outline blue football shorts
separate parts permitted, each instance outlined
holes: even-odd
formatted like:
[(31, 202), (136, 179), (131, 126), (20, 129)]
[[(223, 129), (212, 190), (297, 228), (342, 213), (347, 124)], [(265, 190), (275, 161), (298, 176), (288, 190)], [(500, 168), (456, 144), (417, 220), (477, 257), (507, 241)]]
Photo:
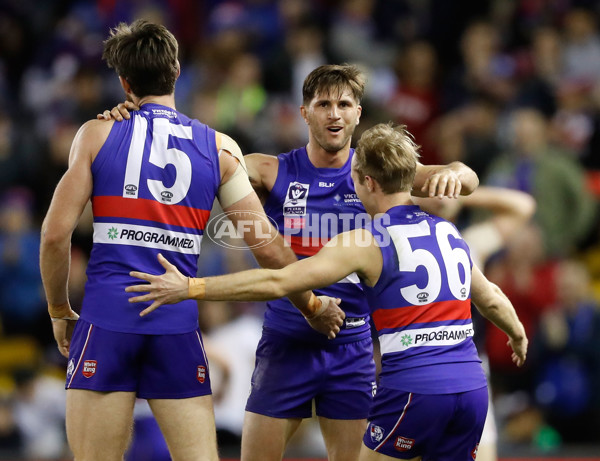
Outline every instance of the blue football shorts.
[(75, 327), (71, 343), (66, 382), (66, 389), (83, 389), (106, 392), (115, 391), (135, 392), (137, 397), (147, 399), (181, 399), (211, 394), (208, 363), (199, 330), (181, 334), (152, 335), (117, 332), (103, 329), (79, 318)]
[(375, 364), (373, 358), (373, 348), (371, 338), (348, 343), (325, 345), (310, 343), (286, 336), (265, 328), (256, 353), (256, 362), (251, 382), (251, 392), (247, 402), (246, 411), (277, 418), (308, 418), (312, 416), (312, 404), (314, 399), (316, 415), (332, 419), (366, 419), (375, 387)]
[(488, 403), (488, 393), (487, 386), (479, 389), (460, 393), (426, 395), (379, 387), (373, 401), (363, 442), (370, 449), (393, 458), (406, 459), (422, 456), (424, 461), (430, 460), (441, 461), (474, 461), (486, 418)]

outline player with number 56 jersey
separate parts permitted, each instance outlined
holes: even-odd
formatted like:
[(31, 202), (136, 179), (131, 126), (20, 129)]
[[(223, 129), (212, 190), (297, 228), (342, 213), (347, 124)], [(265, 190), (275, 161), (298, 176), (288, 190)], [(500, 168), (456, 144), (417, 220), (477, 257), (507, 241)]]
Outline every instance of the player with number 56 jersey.
[[(369, 411), (369, 421), (358, 460), (363, 461), (382, 461), (394, 458), (407, 460), (468, 461), (475, 459), (485, 419), (488, 401), (486, 378), (474, 348), (470, 306), (471, 299), (484, 316), (507, 334), (514, 364), (522, 366), (526, 358), (527, 342), (524, 329), (512, 305), (499, 289), (489, 282), (471, 261), (468, 247), (453, 224), (423, 211), (413, 203), (410, 194), (417, 166), (417, 148), (406, 128), (380, 124), (362, 133), (353, 157), (351, 175), (357, 195), (373, 220), (359, 228), (336, 235), (313, 256), (301, 260), (281, 270), (257, 270), (196, 280), (195, 285), (202, 286), (195, 298), (211, 300), (250, 300), (273, 299), (295, 291), (326, 286), (356, 272), (367, 295), (380, 343), (382, 356), (381, 379)], [(128, 292), (147, 292), (133, 300), (161, 304), (178, 301), (187, 295), (188, 281), (169, 262), (162, 261), (167, 273), (160, 276), (138, 273), (132, 274), (149, 283), (128, 287)], [(340, 358), (329, 363), (332, 368), (339, 367)]]

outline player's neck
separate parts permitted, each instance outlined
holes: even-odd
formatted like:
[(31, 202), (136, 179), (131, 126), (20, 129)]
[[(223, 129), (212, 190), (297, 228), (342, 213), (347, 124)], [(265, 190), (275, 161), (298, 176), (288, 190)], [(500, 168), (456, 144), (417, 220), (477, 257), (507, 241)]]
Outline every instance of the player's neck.
[(135, 101), (140, 108), (144, 104), (149, 104), (147, 103), (162, 105), (176, 110), (175, 103), (175, 99), (173, 94), (168, 95), (164, 95), (158, 96), (149, 95), (138, 99), (138, 101)]
[(375, 212), (369, 214), (374, 214), (385, 213), (390, 209), (397, 206), (408, 205), (414, 205), (410, 193), (404, 192), (400, 192), (402, 193), (388, 194), (379, 193), (374, 202), (373, 211)]
[(342, 168), (346, 163), (349, 157), (350, 148), (350, 144), (336, 152), (329, 152), (325, 150), (317, 144), (309, 141), (306, 147), (309, 160), (316, 168)]

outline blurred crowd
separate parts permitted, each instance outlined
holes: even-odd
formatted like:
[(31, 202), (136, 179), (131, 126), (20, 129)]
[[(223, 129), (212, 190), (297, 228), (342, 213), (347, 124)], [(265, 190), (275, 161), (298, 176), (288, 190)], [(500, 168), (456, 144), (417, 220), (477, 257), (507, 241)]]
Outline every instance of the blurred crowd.
[[(176, 88), (177, 109), (237, 139), (244, 153), (261, 152), (275, 155), (307, 143), (307, 130), (299, 114), (302, 82), (307, 74), (320, 64), (351, 62), (361, 66), (369, 79), (356, 138), (374, 123), (389, 121), (406, 124), (422, 148), (422, 162), (429, 164), (461, 160), (476, 170), (482, 184), (520, 190), (534, 197), (538, 206), (530, 222), (487, 262), (484, 272), (508, 294), (527, 330), (531, 346), (527, 365), (522, 370), (512, 366), (504, 334), (480, 321), (478, 344), (488, 356), (500, 447), (531, 446), (550, 451), (567, 446), (600, 444), (600, 168), (600, 2), (590, 0), (91, 0), (0, 0), (0, 452), (28, 459), (59, 459), (67, 455), (63, 428), (65, 363), (53, 343), (38, 267), (39, 228), (55, 186), (66, 169), (71, 141), (80, 125), (124, 99), (116, 76), (101, 59), (102, 43), (112, 26), (142, 17), (165, 24), (179, 39), (182, 72)], [(239, 444), (245, 400), (264, 308), (263, 304), (206, 303), (200, 306), (200, 322), (213, 351), (217, 426), (221, 444)], [(87, 257), (91, 247), (91, 215), (88, 210), (74, 234), (70, 280), (71, 304), (78, 307), (83, 294)], [(227, 251), (205, 239), (200, 276), (256, 267), (249, 252)], [(457, 218), (459, 228), (483, 217), (466, 211)]]

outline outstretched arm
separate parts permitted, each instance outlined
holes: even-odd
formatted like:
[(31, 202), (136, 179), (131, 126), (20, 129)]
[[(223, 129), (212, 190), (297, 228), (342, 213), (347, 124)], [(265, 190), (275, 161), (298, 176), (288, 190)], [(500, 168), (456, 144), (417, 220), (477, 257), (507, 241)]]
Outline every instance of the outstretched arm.
[(479, 186), (479, 179), (474, 171), (463, 163), (456, 161), (446, 165), (418, 165), (413, 187), (412, 194), (421, 197), (445, 197), (456, 198), (460, 195), (467, 195), (473, 192)]
[[(262, 268), (279, 269), (298, 260), (290, 247), (286, 245), (282, 236), (272, 224), (266, 215), (258, 197), (250, 184), (241, 153), (236, 143), (232, 139), (222, 135), (226, 139), (219, 154), (220, 169), (222, 178), (218, 196), (219, 201), (226, 215), (240, 234)], [(317, 302), (310, 291), (289, 294), (289, 299), (300, 311), (314, 329), (330, 337), (335, 337), (345, 318), (345, 314), (339, 307), (340, 300), (324, 296), (319, 297)], [(251, 166), (253, 162), (247, 162)], [(237, 151), (237, 155), (233, 151)]]
[(481, 314), (504, 332), (509, 338), (508, 344), (513, 349), (512, 358), (513, 362), (518, 366), (522, 366), (526, 359), (528, 340), (523, 326), (518, 317), (512, 304), (499, 287), (492, 283), (484, 276), (475, 264), (472, 273), (472, 300)]
[(131, 275), (149, 283), (125, 288), (127, 292), (144, 292), (148, 294), (131, 298), (130, 302), (154, 301), (142, 314), (150, 312), (163, 304), (170, 304), (191, 298), (211, 300), (254, 301), (275, 299), (294, 293), (330, 285), (355, 272), (371, 283), (375, 283), (381, 272), (382, 262), (381, 252), (370, 233), (363, 228), (338, 235), (330, 241), (314, 256), (298, 261), (279, 270), (257, 269), (221, 276), (199, 279), (187, 278), (161, 256), (159, 258), (166, 270), (165, 274), (157, 276), (133, 271)]

